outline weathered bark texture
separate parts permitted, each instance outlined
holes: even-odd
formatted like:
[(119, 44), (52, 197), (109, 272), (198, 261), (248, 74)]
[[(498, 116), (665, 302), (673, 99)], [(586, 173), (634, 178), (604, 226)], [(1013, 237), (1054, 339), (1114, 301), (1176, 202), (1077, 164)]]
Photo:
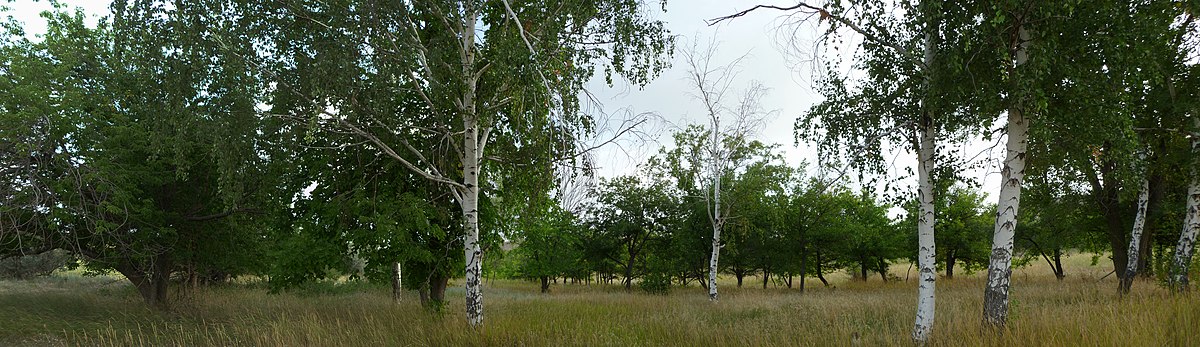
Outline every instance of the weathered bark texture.
[[(1009, 293), (1013, 247), (1022, 186), (1025, 173), (1029, 124), (1018, 96), (1009, 96), (1014, 99), (1009, 101), (1007, 132), (1006, 155), (1002, 170), (1002, 177), (988, 273), (984, 297), (984, 324), (995, 327), (1003, 326), (1006, 321), (1009, 303)], [(1012, 55), (1015, 59), (1014, 70), (1025, 64), (1028, 59), (1029, 31), (1024, 27), (1020, 26)], [(1016, 83), (1016, 71), (1009, 70), (1010, 79)], [(1016, 84), (1011, 92), (1016, 92)]]
[(1130, 250), (1126, 269), (1122, 275), (1119, 285), (1119, 293), (1122, 295), (1127, 294), (1130, 290), (1132, 283), (1138, 272), (1138, 259), (1141, 246), (1142, 236), (1146, 220), (1147, 208), (1149, 197), (1149, 179), (1145, 177), (1142, 181), (1137, 203), (1137, 211), (1132, 230), (1128, 250)]
[(434, 274), (428, 280), (428, 282), (422, 285), (418, 292), (422, 306), (431, 309), (440, 309), (445, 300), (445, 292), (448, 285), (449, 277)]
[(480, 277), (483, 257), (481, 247), (479, 243), (478, 206), (479, 186), (478, 188), (479, 165), (478, 146), (476, 142), (476, 138), (478, 131), (477, 125), (469, 121), (465, 137), (465, 153), (471, 154), (463, 158), (464, 182), (466, 186), (463, 190), (461, 203), (465, 219), (466, 237), (464, 250), (466, 263), (465, 278), (465, 290), (466, 311), (469, 323), (472, 327), (481, 328), (483, 321), (482, 285)]
[(117, 265), (115, 269), (133, 283), (139, 294), (148, 305), (157, 309), (166, 309), (168, 305), (168, 289), (172, 266), (169, 257), (165, 255), (158, 255), (144, 268), (130, 262), (123, 262)]
[[(1190, 182), (1186, 199), (1186, 214), (1180, 237), (1176, 247), (1169, 280), (1171, 288), (1180, 292), (1188, 290), (1188, 272), (1194, 250), (1195, 242), (1200, 229), (1200, 170), (1195, 169), (1195, 161), (1200, 160), (1200, 137), (1193, 136), (1191, 154), (1193, 162), (1190, 172)], [(1200, 116), (1193, 116), (1195, 128), (1200, 128)]]
[(464, 244), (465, 264), (465, 295), (466, 313), (469, 325), (474, 328), (481, 329), (484, 319), (481, 274), (483, 255), (479, 240), (479, 189), (480, 163), (487, 138), (480, 139), (481, 126), (475, 100), (480, 71), (475, 70), (475, 30), (478, 20), (478, 12), (473, 8), (467, 11), (461, 43), (463, 57), (462, 75), (465, 79), (463, 92), (458, 104), (461, 109), (463, 124), (463, 145), (461, 156), (463, 186), (459, 191), (459, 198), (464, 216), (466, 236)]

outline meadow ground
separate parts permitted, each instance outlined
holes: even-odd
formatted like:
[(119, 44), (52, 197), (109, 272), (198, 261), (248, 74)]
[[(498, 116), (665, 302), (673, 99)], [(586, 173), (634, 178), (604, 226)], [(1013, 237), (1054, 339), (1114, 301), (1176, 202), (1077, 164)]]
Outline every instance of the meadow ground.
[[(745, 288), (735, 288), (731, 279), (721, 289), (722, 301), (710, 303), (701, 287), (675, 288), (666, 297), (606, 286), (555, 285), (549, 295), (538, 294), (535, 282), (491, 281), (485, 288), (486, 326), (481, 332), (468, 329), (465, 322), (461, 286), (450, 289), (445, 314), (432, 314), (420, 308), (412, 292), (400, 304), (391, 304), (389, 288), (363, 285), (327, 286), (273, 295), (253, 284), (209, 288), (177, 298), (170, 312), (158, 312), (145, 307), (123, 279), (108, 277), (83, 277), (68, 273), (31, 281), (0, 281), (0, 345), (128, 345), (315, 346), (338, 345), (428, 346), (550, 346), (573, 345), (624, 346), (800, 345), (821, 346), (912, 346), (908, 337), (915, 311), (915, 280), (905, 281), (907, 263), (891, 269), (902, 280), (884, 283), (877, 276), (866, 282), (852, 282), (844, 275), (833, 275), (833, 287), (825, 288), (815, 281), (808, 282), (806, 291), (772, 287), (765, 290), (749, 277)], [(1012, 308), (1008, 330), (994, 333), (980, 328), (983, 286), (982, 273), (938, 281), (937, 317), (932, 346), (1200, 346), (1200, 294), (1172, 295), (1149, 280), (1136, 282), (1133, 294), (1120, 300), (1113, 276), (1100, 280), (1111, 268), (1105, 260), (1092, 267), (1091, 256), (1079, 255), (1068, 258), (1066, 280), (1057, 281), (1043, 263), (1014, 271)]]

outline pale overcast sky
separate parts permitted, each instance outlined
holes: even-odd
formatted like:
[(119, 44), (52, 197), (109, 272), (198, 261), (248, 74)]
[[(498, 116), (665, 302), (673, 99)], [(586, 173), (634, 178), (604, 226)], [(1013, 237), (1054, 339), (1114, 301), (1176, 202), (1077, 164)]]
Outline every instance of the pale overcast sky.
[[(713, 62), (722, 65), (743, 56), (739, 78), (733, 85), (737, 92), (754, 80), (762, 82), (770, 90), (761, 102), (766, 110), (777, 110), (776, 116), (767, 120), (756, 138), (768, 143), (779, 143), (789, 165), (796, 166), (802, 161), (817, 162), (816, 153), (806, 145), (794, 146), (793, 125), (796, 118), (820, 99), (813, 89), (811, 64), (801, 61), (796, 54), (811, 54), (812, 42), (819, 29), (812, 26), (801, 28), (786, 26), (782, 12), (763, 10), (714, 26), (708, 26), (704, 20), (731, 14), (758, 4), (794, 5), (794, 2), (774, 0), (743, 1), (709, 0), (668, 1), (665, 14), (658, 9), (658, 1), (646, 1), (654, 10), (655, 16), (665, 21), (669, 30), (680, 37), (677, 50), (687, 49), (696, 40), (703, 42), (716, 41), (718, 48)], [(590, 84), (589, 89), (601, 102), (606, 113), (615, 113), (624, 108), (634, 113), (653, 112), (664, 121), (646, 125), (644, 130), (654, 142), (622, 141), (619, 146), (608, 146), (596, 152), (596, 164), (600, 167), (599, 174), (604, 177), (633, 173), (638, 165), (658, 151), (659, 145), (669, 145), (674, 127), (707, 121), (701, 105), (693, 96), (692, 88), (685, 79), (687, 68), (682, 59), (682, 54), (676, 53), (673, 67), (643, 89), (627, 86), (618, 81), (611, 89), (600, 78)], [(11, 8), (10, 15), (25, 23), (26, 31), (32, 34), (44, 33), (45, 23), (37, 14), (49, 8), (47, 1), (20, 0), (5, 4)], [(95, 19), (108, 13), (108, 1), (63, 0), (67, 5), (81, 7)], [(986, 169), (968, 171), (968, 175), (983, 179), (985, 194), (997, 190), (999, 177), (995, 164)], [(988, 150), (994, 143), (975, 142), (960, 148), (969, 155), (983, 152), (982, 157), (1001, 158), (1003, 154), (1003, 142), (995, 149)], [(913, 155), (906, 152), (896, 152), (888, 158), (895, 157), (893, 172), (898, 175), (916, 164)], [(906, 178), (903, 184), (910, 186), (915, 179)], [(790, 47), (789, 42), (799, 43)]]

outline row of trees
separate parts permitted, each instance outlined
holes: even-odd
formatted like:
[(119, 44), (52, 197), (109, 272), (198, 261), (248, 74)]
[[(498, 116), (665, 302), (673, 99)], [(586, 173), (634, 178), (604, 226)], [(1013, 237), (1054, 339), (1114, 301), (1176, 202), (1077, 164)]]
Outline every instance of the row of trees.
[[(871, 1), (754, 8), (723, 19), (737, 18), (758, 9), (778, 9), (827, 27), (820, 47), (837, 47), (847, 32), (861, 37), (853, 57), (819, 50), (826, 63), (817, 87), (827, 99), (796, 120), (797, 139), (817, 144), (823, 158), (818, 177), (783, 162), (773, 146), (752, 140), (757, 121), (770, 114), (758, 102), (765, 88), (755, 84), (734, 95), (736, 76), (712, 64), (700, 49), (686, 57), (695, 94), (707, 110), (704, 124), (687, 126), (637, 175), (608, 179), (593, 187), (571, 188), (591, 174), (588, 151), (641, 124), (636, 120), (606, 132), (597, 116), (583, 111), (583, 84), (597, 74), (645, 85), (669, 64), (675, 38), (636, 1), (338, 1), (269, 3), (236, 0), (114, 1), (111, 16), (90, 27), (83, 13), (59, 7), (44, 15), (49, 25), (43, 38), (31, 38), (9, 18), (0, 37), (0, 91), (0, 146), (0, 252), (8, 256), (67, 249), (93, 270), (123, 273), (151, 305), (164, 306), (173, 280), (195, 285), (243, 274), (265, 275), (277, 289), (327, 277), (348, 258), (366, 260), (361, 276), (411, 286), (432, 306), (442, 301), (449, 278), (465, 276), (467, 318), (472, 326), (483, 325), (482, 276), (508, 242), (516, 242), (512, 273), (543, 281), (561, 277), (640, 283), (650, 289), (697, 280), (716, 301), (718, 273), (784, 280), (850, 268), (862, 279), (900, 258), (914, 261), (920, 286), (913, 338), (925, 342), (932, 328), (938, 263), (949, 278), (957, 267), (988, 270), (984, 321), (1004, 324), (1013, 262), (1044, 260), (1062, 277), (1061, 256), (1073, 249), (1108, 250), (1126, 292), (1134, 275), (1155, 270), (1174, 288), (1184, 288), (1200, 218), (1200, 192), (1194, 156), (1200, 145), (1192, 2), (1162, 0), (1136, 3), (1073, 1)], [(977, 163), (950, 145), (1007, 134), (997, 206), (990, 206), (954, 173)], [(886, 150), (904, 148), (917, 156), (917, 191), (892, 200), (843, 183), (849, 170), (886, 180)], [(892, 204), (908, 210), (902, 221), (888, 218)], [(844, 60), (863, 74), (839, 75)], [(581, 191), (595, 199), (567, 202)]]
[[(1197, 229), (1195, 159), (1196, 101), (1194, 3), (1186, 1), (1109, 2), (1081, 1), (956, 1), (924, 0), (887, 2), (861, 1), (800, 4), (788, 7), (760, 6), (719, 20), (739, 17), (757, 9), (785, 10), (800, 22), (815, 20), (829, 29), (819, 42), (838, 49), (844, 33), (851, 32), (862, 38), (851, 57), (836, 54), (819, 85), (825, 100), (796, 122), (799, 136), (817, 142), (827, 155), (846, 158), (862, 170), (878, 171), (883, 162), (879, 153), (894, 145), (907, 146), (918, 158), (920, 269), (923, 278), (913, 339), (926, 342), (932, 328), (934, 295), (935, 213), (932, 172), (939, 166), (965, 159), (938, 150), (968, 138), (994, 136), (992, 125), (999, 123), (1006, 140), (984, 304), (984, 321), (991, 326), (1004, 325), (1007, 315), (1011, 270), (1020, 222), (1030, 214), (1019, 214), (1023, 193), (1041, 183), (1049, 200), (1070, 200), (1086, 195), (1103, 214), (1115, 272), (1123, 279), (1121, 291), (1127, 291), (1132, 277), (1142, 269), (1138, 255), (1148, 246), (1145, 224), (1159, 213), (1170, 192), (1181, 193), (1188, 187), (1174, 225), (1184, 224), (1176, 243), (1169, 285), (1183, 289)], [(864, 76), (837, 74), (840, 58), (847, 58)], [(1052, 220), (1057, 216), (1038, 213), (1031, 221)]]
[[(792, 289), (795, 276), (801, 279), (796, 286), (803, 291), (805, 279), (814, 277), (829, 286), (824, 274), (847, 270), (858, 280), (877, 275), (884, 281), (893, 279), (888, 271), (889, 264), (916, 258), (916, 236), (911, 230), (916, 221), (911, 218), (893, 219), (888, 216), (889, 205), (868, 192), (857, 192), (842, 186), (830, 186), (819, 179), (805, 177), (802, 170), (787, 167), (775, 157), (765, 157), (727, 180), (727, 203), (738, 206), (737, 212), (729, 215), (722, 232), (720, 273), (736, 278), (739, 288), (747, 276), (757, 276), (764, 288), (772, 281)], [(694, 283), (709, 289), (712, 230), (704, 197), (685, 193), (699, 188), (672, 180), (651, 179), (662, 176), (648, 164), (643, 175), (618, 177), (601, 181), (595, 192), (596, 204), (576, 215), (557, 210), (536, 227), (522, 229), (515, 239), (516, 248), (504, 255), (496, 275), (540, 280), (544, 292), (552, 279), (611, 282), (630, 288), (639, 282), (646, 290), (659, 291), (670, 285), (686, 285)], [(946, 232), (939, 235), (938, 266), (951, 278), (957, 269), (976, 272), (986, 264), (991, 211), (977, 193), (963, 187), (945, 185), (938, 203), (950, 213), (944, 216)], [(674, 152), (668, 150), (648, 163), (655, 163)]]
[(211, 0), (190, 2), (114, 0), (110, 15), (92, 27), (82, 13), (53, 2), (55, 9), (43, 15), (49, 26), (42, 38), (31, 38), (11, 16), (3, 24), (0, 48), (0, 178), (0, 247), (5, 255), (36, 254), (55, 248), (70, 250), (95, 270), (120, 272), (134, 284), (148, 303), (165, 307), (170, 282), (182, 274), (190, 284), (237, 274), (266, 274), (281, 287), (322, 276), (348, 253), (420, 279), (423, 296), (440, 302), (448, 277), (465, 275), (468, 318), (473, 327), (483, 324), (480, 274), (486, 245), (499, 244), (500, 233), (480, 233), (480, 225), (503, 225), (496, 212), (504, 202), (551, 191), (554, 166), (581, 167), (599, 128), (595, 115), (580, 111), (582, 85), (598, 72), (642, 86), (667, 66), (674, 39), (637, 1), (409, 1), (277, 2)]

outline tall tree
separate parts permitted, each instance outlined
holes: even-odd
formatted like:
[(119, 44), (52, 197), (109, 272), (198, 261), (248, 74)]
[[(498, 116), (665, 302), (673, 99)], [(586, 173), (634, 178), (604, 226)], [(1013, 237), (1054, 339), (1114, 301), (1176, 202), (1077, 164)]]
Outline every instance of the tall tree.
[[(867, 72), (868, 77), (859, 83), (848, 83), (849, 78), (837, 75), (837, 66), (825, 66), (830, 75), (821, 80), (819, 90), (827, 99), (797, 121), (797, 137), (818, 142), (819, 148), (830, 156), (842, 156), (861, 170), (882, 172), (886, 161), (882, 160), (882, 151), (891, 144), (907, 144), (917, 156), (918, 195), (921, 202), (918, 226), (920, 245), (918, 260), (921, 276), (916, 317), (912, 337), (919, 342), (928, 341), (933, 326), (936, 272), (935, 221), (932, 171), (935, 165), (936, 143), (939, 132), (954, 132), (978, 118), (976, 113), (956, 114), (949, 81), (955, 68), (961, 69), (964, 59), (952, 54), (958, 31), (944, 29), (968, 25), (972, 21), (962, 13), (963, 6), (937, 1), (901, 1), (894, 4), (862, 2), (847, 5), (839, 1), (830, 1), (823, 5), (798, 4), (788, 7), (761, 5), (735, 14), (709, 21), (713, 23), (742, 16), (762, 8), (789, 11), (828, 22), (829, 29), (821, 42), (836, 44), (831, 38), (842, 28), (863, 36), (863, 54), (855, 59), (854, 66)], [(900, 18), (893, 17), (891, 4), (909, 14)]]
[[(481, 269), (483, 257), (479, 224), (480, 191), (492, 178), (488, 172), (502, 166), (550, 167), (526, 161), (511, 151), (492, 149), (532, 147), (551, 151), (550, 160), (576, 158), (583, 150), (576, 141), (595, 130), (592, 118), (578, 108), (581, 88), (600, 66), (610, 82), (614, 73), (642, 86), (664, 68), (674, 40), (660, 22), (650, 18), (640, 2), (571, 0), (526, 2), (462, 0), (449, 2), (439, 1), (386, 2), (366, 1), (264, 3), (256, 1), (228, 1), (220, 13), (233, 12), (243, 16), (211, 19), (216, 22), (237, 21), (245, 30), (231, 35), (213, 34), (218, 39), (244, 34), (266, 43), (257, 55), (245, 57), (262, 68), (276, 86), (271, 104), (275, 113), (319, 129), (349, 133), (422, 178), (442, 184), (461, 209), (465, 232), (464, 243), (467, 319), (474, 328), (483, 324)], [(419, 142), (436, 144), (425, 148)]]
[(116, 2), (111, 17), (90, 28), (82, 11), (69, 11), (60, 6), (45, 14), (49, 30), (40, 42), (20, 38), (3, 47), (6, 61), (1, 84), (19, 93), (3, 94), (0, 110), (14, 122), (4, 122), (2, 167), (22, 169), (5, 173), (3, 187), (23, 187), (4, 193), (0, 213), (6, 221), (0, 228), (0, 241), (5, 253), (27, 251), (30, 247), (65, 248), (88, 260), (88, 267), (119, 272), (132, 282), (147, 303), (161, 308), (168, 305), (168, 286), (173, 273), (184, 270), (195, 284), (201, 272), (215, 278), (254, 271), (255, 257), (263, 253), (261, 232), (270, 218), (245, 218), (248, 213), (266, 213), (281, 207), (269, 158), (279, 153), (262, 141), (276, 130), (255, 116), (255, 100), (261, 93), (261, 81), (246, 73), (246, 67), (197, 37), (198, 18), (156, 4)]
[(1138, 272), (1138, 260), (1140, 244), (1146, 223), (1150, 191), (1150, 183), (1149, 174), (1147, 171), (1143, 176), (1140, 190), (1138, 195), (1136, 216), (1132, 227), (1129, 247), (1130, 253), (1130, 257), (1127, 268), (1121, 277), (1118, 291), (1123, 295), (1128, 293), (1131, 288), (1132, 283)]
[(716, 282), (719, 271), (719, 258), (722, 245), (721, 232), (739, 202), (727, 200), (722, 204), (722, 195), (730, 190), (731, 182), (752, 158), (751, 150), (764, 148), (761, 143), (750, 143), (750, 139), (768, 113), (763, 110), (761, 100), (766, 90), (759, 82), (752, 82), (739, 99), (733, 92), (732, 85), (737, 76), (738, 61), (722, 66), (716, 66), (712, 60), (716, 48), (710, 43), (706, 49), (694, 44), (691, 50), (684, 52), (685, 61), (688, 66), (688, 81), (702, 105), (708, 119), (707, 128), (690, 128), (676, 136), (676, 149), (667, 155), (673, 174), (682, 183), (695, 183), (696, 187), (681, 186), (682, 189), (703, 195), (712, 232), (707, 288), (710, 302), (719, 300)]

